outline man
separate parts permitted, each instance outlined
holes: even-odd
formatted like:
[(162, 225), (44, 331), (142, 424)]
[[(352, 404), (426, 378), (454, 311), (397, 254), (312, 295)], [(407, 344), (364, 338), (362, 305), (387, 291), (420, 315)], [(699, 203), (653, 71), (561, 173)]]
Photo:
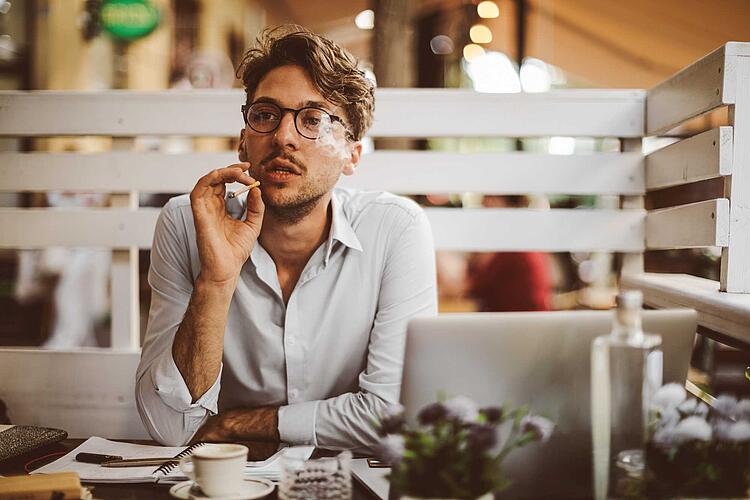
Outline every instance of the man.
[[(356, 60), (341, 47), (300, 27), (264, 31), (255, 48), (248, 51), (238, 72), (246, 87), (245, 126), (240, 135), (239, 156), (242, 163), (219, 169), (201, 178), (191, 193), (168, 201), (158, 220), (152, 248), (149, 281), (153, 291), (148, 327), (137, 375), (136, 397), (140, 416), (153, 438), (165, 444), (182, 444), (195, 440), (311, 444), (325, 449), (365, 449), (376, 443), (375, 421), (398, 402), (406, 324), (414, 316), (436, 314), (434, 251), (428, 221), (415, 202), (386, 193), (362, 192), (334, 187), (341, 173), (352, 175), (362, 152), (361, 139), (371, 123), (374, 106), (373, 85), (356, 66)], [(225, 183), (251, 184), (257, 179), (261, 186), (238, 198), (227, 198)]]

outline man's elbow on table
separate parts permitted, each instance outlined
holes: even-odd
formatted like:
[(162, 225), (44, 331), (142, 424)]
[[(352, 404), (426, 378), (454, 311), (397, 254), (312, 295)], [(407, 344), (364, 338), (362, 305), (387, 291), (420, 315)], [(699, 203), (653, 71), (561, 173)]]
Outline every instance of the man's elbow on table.
[[(208, 417), (208, 412), (203, 408), (186, 413), (176, 411), (165, 404), (151, 385), (144, 381), (148, 377), (143, 377), (136, 383), (136, 401), (138, 413), (143, 424), (151, 438), (165, 446), (185, 446)], [(149, 387), (141, 387), (146, 383)]]

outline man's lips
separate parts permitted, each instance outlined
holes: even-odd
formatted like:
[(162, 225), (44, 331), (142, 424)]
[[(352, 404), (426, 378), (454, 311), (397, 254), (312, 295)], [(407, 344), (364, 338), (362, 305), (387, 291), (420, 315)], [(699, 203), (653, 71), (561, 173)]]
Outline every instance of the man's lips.
[(282, 158), (276, 158), (269, 162), (265, 164), (265, 171), (268, 173), (272, 173), (288, 171), (289, 173), (297, 175), (301, 175), (300, 169), (293, 163), (289, 161)]

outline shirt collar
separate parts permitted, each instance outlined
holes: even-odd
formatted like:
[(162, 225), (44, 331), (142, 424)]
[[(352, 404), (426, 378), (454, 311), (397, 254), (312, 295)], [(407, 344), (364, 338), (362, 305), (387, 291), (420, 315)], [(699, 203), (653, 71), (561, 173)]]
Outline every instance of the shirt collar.
[(339, 198), (335, 189), (333, 189), (331, 198), (332, 220), (330, 234), (327, 244), (325, 261), (328, 262), (332, 249), (334, 240), (337, 240), (348, 247), (361, 252), (363, 248), (354, 230), (343, 209), (341, 200)]
[[(332, 222), (328, 240), (326, 244), (326, 249), (325, 262), (328, 263), (333, 247), (333, 241), (336, 240), (348, 247), (361, 252), (363, 248), (346, 214), (343, 209), (342, 203), (334, 188), (331, 198)], [(231, 215), (243, 221), (246, 216), (247, 192), (239, 197), (232, 199), (227, 199), (227, 209)], [(257, 257), (254, 249), (251, 253), (251, 259), (257, 266)]]

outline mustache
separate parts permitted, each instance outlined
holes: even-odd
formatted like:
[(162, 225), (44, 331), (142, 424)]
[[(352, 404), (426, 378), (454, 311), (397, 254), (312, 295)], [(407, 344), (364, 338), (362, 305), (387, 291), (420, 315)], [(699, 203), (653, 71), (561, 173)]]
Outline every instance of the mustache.
[(291, 155), (282, 151), (274, 151), (262, 160), (261, 160), (260, 164), (265, 167), (268, 163), (276, 159), (276, 158), (280, 158), (291, 163), (300, 168), (301, 171), (306, 172), (307, 168), (305, 164)]

